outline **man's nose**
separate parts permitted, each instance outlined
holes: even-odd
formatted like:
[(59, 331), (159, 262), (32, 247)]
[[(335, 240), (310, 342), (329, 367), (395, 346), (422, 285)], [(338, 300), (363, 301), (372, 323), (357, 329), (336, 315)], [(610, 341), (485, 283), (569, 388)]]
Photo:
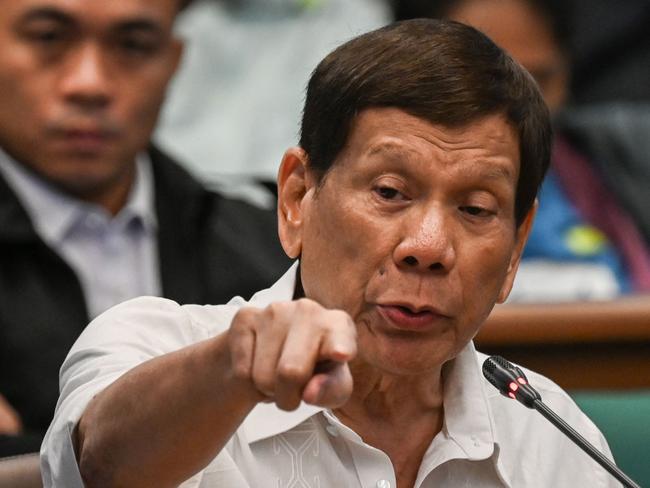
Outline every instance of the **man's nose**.
[(61, 82), (61, 87), (63, 94), (67, 101), (74, 103), (85, 109), (99, 109), (104, 107), (110, 102), (110, 77), (106, 68), (107, 62), (99, 46), (92, 44), (88, 44), (80, 47), (74, 52), (70, 53)]
[(440, 208), (426, 210), (422, 215), (411, 216), (412, 220), (405, 225), (406, 230), (400, 242), (394, 250), (394, 260), (398, 267), (424, 271), (430, 270), (437, 271), (448, 271), (455, 265), (456, 255), (454, 244), (454, 228), (451, 216), (447, 216)]

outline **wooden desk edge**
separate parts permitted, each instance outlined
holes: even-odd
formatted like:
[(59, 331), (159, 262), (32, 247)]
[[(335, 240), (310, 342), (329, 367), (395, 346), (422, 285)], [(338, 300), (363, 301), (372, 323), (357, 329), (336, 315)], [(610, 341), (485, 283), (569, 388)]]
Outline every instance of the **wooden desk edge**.
[(622, 342), (650, 342), (650, 294), (612, 301), (602, 302), (576, 302), (552, 304), (509, 304), (497, 306), (479, 332), (476, 338), (477, 345), (555, 344)]

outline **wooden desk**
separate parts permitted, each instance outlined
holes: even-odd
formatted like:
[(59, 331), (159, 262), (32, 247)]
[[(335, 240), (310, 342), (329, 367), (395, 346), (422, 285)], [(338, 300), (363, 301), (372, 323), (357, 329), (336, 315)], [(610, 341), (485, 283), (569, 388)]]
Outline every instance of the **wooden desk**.
[(478, 350), (490, 354), (499, 354), (507, 359), (530, 368), (547, 376), (566, 389), (630, 389), (641, 388), (650, 389), (650, 294), (606, 302), (576, 302), (563, 304), (515, 305), (503, 305), (497, 306), (475, 339)]

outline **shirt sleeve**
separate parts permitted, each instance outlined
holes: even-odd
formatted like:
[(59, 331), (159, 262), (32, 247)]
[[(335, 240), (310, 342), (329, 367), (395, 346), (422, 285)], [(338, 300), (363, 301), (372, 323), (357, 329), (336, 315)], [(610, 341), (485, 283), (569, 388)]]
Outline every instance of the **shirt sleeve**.
[(83, 484), (76, 460), (72, 434), (77, 423), (90, 400), (98, 393), (130, 369), (154, 357), (173, 351), (209, 337), (209, 331), (195, 324), (188, 309), (170, 300), (152, 297), (141, 297), (117, 305), (94, 320), (82, 333), (70, 351), (60, 370), (60, 394), (53, 421), (46, 435), (41, 448), (41, 470), (45, 487), (83, 488)]

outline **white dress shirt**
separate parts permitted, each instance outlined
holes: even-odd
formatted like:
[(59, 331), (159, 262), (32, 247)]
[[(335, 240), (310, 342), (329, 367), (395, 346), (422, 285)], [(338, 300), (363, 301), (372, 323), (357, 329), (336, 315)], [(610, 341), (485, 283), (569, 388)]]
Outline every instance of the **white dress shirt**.
[[(536, 412), (502, 396), (483, 379), (479, 366), (485, 357), (470, 344), (448, 365), (444, 375), (444, 425), (431, 443), (422, 461), (415, 487), (579, 487), (592, 488), (616, 486), (615, 480)], [(272, 302), (290, 300), (293, 296), (296, 272), (295, 264), (274, 286), (255, 295), (248, 304), (241, 297), (219, 306), (179, 305), (172, 301), (149, 297), (136, 299), (115, 307), (88, 326), (70, 352), (61, 370), (62, 392), (54, 419), (42, 446), (41, 461), (45, 486), (82, 487), (71, 440), (71, 432), (91, 398), (129, 369), (151, 358), (209, 338), (226, 330), (237, 310), (244, 305), (263, 307)], [(258, 404), (247, 417), (219, 455), (205, 468), (180, 486), (186, 487), (263, 488), (320, 488), (335, 487), (396, 488), (395, 472), (388, 455), (365, 443), (361, 437), (338, 420), (331, 411), (304, 404), (292, 412), (281, 411), (272, 404)], [(603, 452), (611, 456), (603, 435), (556, 384), (538, 374), (528, 372), (528, 377), (550, 407)]]
[(38, 235), (51, 248), (72, 268), (80, 282), (90, 317), (94, 318), (115, 304), (137, 296), (161, 294), (157, 247), (157, 221), (155, 212), (153, 180), (151, 163), (146, 153), (137, 157), (135, 180), (124, 207), (113, 217), (102, 207), (82, 201), (62, 192), (15, 161), (0, 148), (0, 172), (13, 190), (29, 216)]

